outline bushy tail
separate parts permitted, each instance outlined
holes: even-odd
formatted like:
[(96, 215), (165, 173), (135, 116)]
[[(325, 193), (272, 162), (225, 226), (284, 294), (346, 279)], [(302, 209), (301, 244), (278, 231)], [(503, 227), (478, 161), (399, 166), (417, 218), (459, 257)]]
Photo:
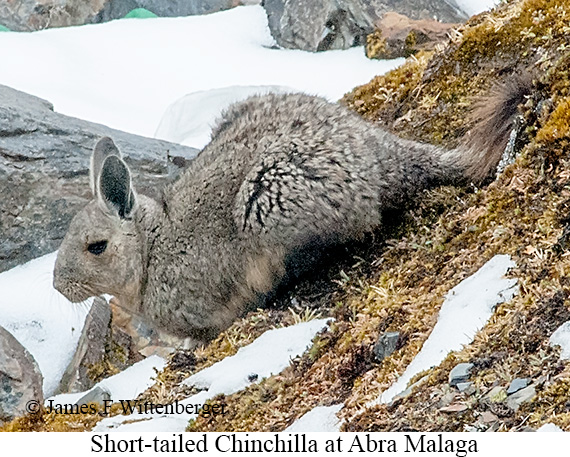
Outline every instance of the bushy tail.
[[(475, 108), (471, 116), (474, 126), (463, 139), (461, 146), (454, 151), (449, 151), (451, 160), (455, 160), (464, 181), (480, 183), (489, 177), (493, 176), (507, 146), (511, 133), (515, 127), (514, 123), (518, 112), (518, 107), (532, 91), (532, 78), (530, 74), (526, 74), (514, 76), (506, 82), (495, 85), (485, 96), (480, 98), (475, 104)], [(457, 156), (452, 159), (451, 154)]]

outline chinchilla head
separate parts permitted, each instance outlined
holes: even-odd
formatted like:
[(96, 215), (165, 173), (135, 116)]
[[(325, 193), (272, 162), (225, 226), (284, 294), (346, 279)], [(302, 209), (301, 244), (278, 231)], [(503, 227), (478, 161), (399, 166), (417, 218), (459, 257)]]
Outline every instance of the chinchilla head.
[(104, 294), (111, 294), (117, 296), (123, 305), (129, 307), (138, 306), (141, 283), (144, 274), (143, 257), (143, 236), (137, 222), (138, 199), (132, 187), (130, 171), (112, 140), (104, 137), (97, 143), (91, 159), (90, 176), (90, 183), (94, 198), (72, 220), (58, 253), (54, 273), (54, 287), (72, 302), (81, 302), (89, 297)]

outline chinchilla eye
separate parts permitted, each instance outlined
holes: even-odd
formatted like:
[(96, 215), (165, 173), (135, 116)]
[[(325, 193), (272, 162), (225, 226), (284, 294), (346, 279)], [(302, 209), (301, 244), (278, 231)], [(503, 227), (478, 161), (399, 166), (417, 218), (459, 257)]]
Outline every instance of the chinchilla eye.
[(103, 253), (106, 249), (108, 244), (107, 240), (103, 240), (101, 241), (100, 241), (88, 244), (87, 249), (89, 252), (95, 255), (99, 255)]

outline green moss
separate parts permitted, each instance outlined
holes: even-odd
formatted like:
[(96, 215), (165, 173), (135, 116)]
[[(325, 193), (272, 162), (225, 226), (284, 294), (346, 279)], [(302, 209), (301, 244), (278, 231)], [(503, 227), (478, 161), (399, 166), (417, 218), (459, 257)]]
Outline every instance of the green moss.
[(386, 50), (386, 43), (384, 38), (380, 30), (377, 30), (367, 35), (366, 40), (366, 44), (365, 48), (366, 56), (371, 59), (382, 59), (385, 54)]
[[(473, 124), (469, 116), (474, 102), (492, 86), (530, 68), (536, 70), (534, 92), (522, 109), (526, 145), (517, 159), (493, 183), (480, 189), (441, 188), (426, 192), (411, 210), (386, 226), (351, 262), (331, 273), (326, 282), (335, 284), (334, 294), (316, 293), (324, 296), (308, 315), (333, 313), (335, 322), (329, 331), (316, 337), (312, 348), (282, 372), (236, 393), (214, 399), (227, 404), (227, 416), (199, 417), (188, 426), (190, 431), (280, 431), (314, 406), (345, 403), (341, 414), (347, 431), (415, 430), (430, 431), (450, 430), (464, 431), (466, 426), (486, 430), (490, 425), (480, 420), (484, 412), (494, 413), (500, 430), (518, 430), (526, 425), (536, 427), (551, 421), (570, 431), (570, 414), (567, 410), (569, 367), (547, 342), (554, 329), (570, 318), (570, 261), (567, 227), (570, 216), (570, 160), (568, 156), (568, 120), (570, 101), (570, 52), (565, 49), (570, 17), (570, 1), (525, 0), (504, 2), (495, 12), (479, 15), (453, 35), (445, 49), (412, 57), (401, 67), (351, 91), (342, 102), (372, 122), (379, 122), (403, 136), (452, 146)], [(498, 306), (489, 322), (464, 349), (448, 355), (442, 363), (427, 372), (428, 378), (412, 395), (390, 408), (383, 404), (370, 409), (366, 405), (394, 382), (418, 353), (436, 323), (438, 312), (447, 292), (498, 253), (511, 255), (518, 266), (510, 274), (519, 280), (519, 294), (511, 301)], [(157, 377), (157, 384), (145, 393), (147, 399), (168, 401), (190, 395), (179, 384), (185, 376), (232, 354), (270, 328), (302, 319), (302, 311), (289, 312), (286, 308), (260, 310), (248, 314), (209, 345), (195, 351), (192, 364), (171, 363)], [(516, 377), (528, 377), (538, 390), (537, 398), (514, 412), (502, 401), (491, 402), (485, 397), (494, 386), (505, 387)], [(463, 395), (448, 387), (449, 372), (459, 362), (472, 362), (475, 392)], [(399, 330), (402, 339), (396, 351), (380, 363), (371, 358), (371, 349), (381, 332)], [(455, 414), (440, 411), (438, 405), (451, 395), (468, 410)]]
[(536, 140), (541, 143), (548, 142), (553, 142), (564, 139), (570, 140), (570, 97), (566, 97), (560, 100), (555, 110), (549, 117), (547, 122), (543, 127), (539, 129), (536, 135)]

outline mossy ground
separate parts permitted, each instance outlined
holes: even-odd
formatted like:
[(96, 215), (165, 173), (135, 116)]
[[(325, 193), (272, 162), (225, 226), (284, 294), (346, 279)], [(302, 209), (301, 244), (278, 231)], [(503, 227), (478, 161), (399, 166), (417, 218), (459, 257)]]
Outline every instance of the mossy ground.
[[(316, 405), (346, 404), (340, 414), (344, 430), (465, 430), (468, 426), (481, 430), (519, 430), (526, 426), (536, 427), (550, 421), (570, 430), (570, 410), (567, 363), (559, 360), (559, 352), (548, 345), (548, 338), (557, 327), (570, 318), (567, 298), (570, 291), (566, 225), (570, 219), (570, 170), (566, 152), (570, 135), (568, 120), (570, 53), (566, 48), (570, 3), (529, 0), (506, 3), (493, 12), (476, 17), (453, 34), (447, 46), (432, 53), (421, 53), (409, 59), (404, 66), (348, 93), (342, 102), (372, 121), (382, 123), (401, 136), (451, 147), (473, 126), (472, 106), (495, 85), (525, 71), (533, 75), (535, 92), (523, 107), (525, 145), (519, 157), (496, 181), (482, 189), (440, 188), (424, 194), (420, 203), (405, 216), (385, 244), (377, 243), (355, 267), (334, 278), (342, 284), (332, 315), (337, 319), (329, 331), (316, 338), (314, 347), (284, 372), (225, 399), (230, 415), (194, 421), (189, 430), (281, 430)], [(427, 372), (427, 380), (409, 397), (391, 406), (365, 407), (401, 374), (430, 334), (446, 292), (498, 253), (510, 254), (518, 265), (510, 274), (519, 279), (520, 291), (513, 301), (499, 306), (489, 323), (464, 350), (449, 355), (441, 365)], [(517, 376), (532, 379), (538, 396), (515, 412), (502, 402), (491, 403), (484, 397), (494, 386), (506, 386)], [(462, 361), (476, 364), (472, 379), (477, 390), (468, 396), (448, 387), (449, 370)], [(372, 356), (372, 345), (381, 333), (388, 330), (399, 331), (404, 336), (398, 350), (379, 365)], [(439, 410), (447, 404), (466, 404), (464, 411), (452, 413)]]
[[(367, 118), (409, 138), (453, 147), (472, 126), (472, 105), (494, 85), (522, 72), (532, 73), (534, 92), (522, 109), (524, 145), (517, 159), (498, 179), (482, 189), (445, 187), (426, 192), (408, 212), (396, 216), (382, 232), (356, 246), (347, 247), (330, 266), (281, 291), (274, 306), (251, 312), (208, 346), (191, 353), (178, 353), (143, 397), (161, 402), (187, 396), (190, 392), (179, 387), (180, 381), (191, 373), (236, 352), (267, 329), (320, 315), (336, 318), (329, 330), (317, 336), (311, 349), (282, 372), (235, 394), (216, 399), (227, 405), (227, 416), (200, 417), (189, 425), (190, 431), (279, 431), (317, 405), (346, 404), (340, 414), (346, 431), (415, 430), (519, 430), (552, 422), (570, 431), (570, 367), (547, 342), (554, 329), (570, 318), (570, 258), (568, 254), (570, 231), (570, 159), (567, 154), (570, 138), (570, 53), (565, 38), (570, 30), (570, 1), (523, 0), (505, 2), (496, 11), (479, 15), (452, 34), (448, 44), (434, 52), (411, 57), (404, 66), (348, 93), (342, 102)], [(519, 279), (519, 293), (512, 301), (498, 306), (490, 321), (463, 350), (450, 354), (439, 366), (421, 374), (428, 377), (410, 396), (391, 405), (367, 406), (401, 374), (429, 336), (446, 293), (498, 253), (511, 255), (518, 266), (509, 274)], [(485, 395), (496, 386), (506, 387), (516, 377), (530, 379), (538, 391), (535, 399), (514, 412), (502, 401), (490, 401)], [(467, 395), (447, 386), (449, 371), (459, 362), (472, 362), (475, 391)], [(383, 331), (400, 331), (402, 338), (396, 351), (380, 363), (373, 359), (372, 346)], [(22, 421), (3, 429), (55, 429), (56, 418), (37, 424)], [(463, 405), (454, 413), (440, 409), (445, 405)]]

